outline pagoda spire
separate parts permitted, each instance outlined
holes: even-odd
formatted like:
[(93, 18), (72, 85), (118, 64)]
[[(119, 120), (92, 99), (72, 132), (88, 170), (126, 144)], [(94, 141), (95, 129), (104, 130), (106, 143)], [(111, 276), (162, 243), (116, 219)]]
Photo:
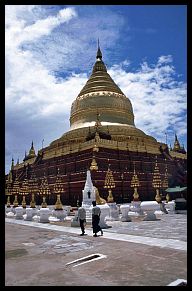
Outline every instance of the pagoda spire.
[(175, 139), (174, 146), (173, 150), (176, 151), (182, 150), (181, 149), (180, 144), (177, 137), (176, 132), (175, 134)]
[(97, 71), (107, 72), (106, 66), (105, 65), (102, 59), (102, 54), (99, 43), (99, 38), (98, 41), (98, 47), (97, 52), (95, 65), (94, 65), (92, 73), (99, 72)]
[(31, 150), (34, 150), (33, 141), (32, 139)]
[(24, 162), (27, 158), (27, 154), (25, 149), (25, 155), (23, 160)]
[(14, 167), (14, 160), (12, 156), (12, 160), (11, 169), (12, 171)]
[(99, 41), (99, 37), (98, 40), (98, 48), (96, 58), (101, 60), (102, 58), (102, 53), (100, 49)]
[(30, 158), (36, 156), (33, 144), (33, 140), (31, 146), (31, 147), (29, 151), (29, 155), (28, 155)]

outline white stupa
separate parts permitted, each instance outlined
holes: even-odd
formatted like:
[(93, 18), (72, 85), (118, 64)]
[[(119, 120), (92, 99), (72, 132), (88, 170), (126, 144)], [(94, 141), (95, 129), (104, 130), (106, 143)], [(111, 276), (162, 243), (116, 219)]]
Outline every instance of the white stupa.
[(88, 207), (92, 206), (92, 201), (95, 201), (96, 200), (96, 196), (94, 187), (91, 179), (91, 175), (90, 170), (87, 170), (87, 175), (84, 189), (82, 191), (83, 195), (82, 204), (83, 207)]

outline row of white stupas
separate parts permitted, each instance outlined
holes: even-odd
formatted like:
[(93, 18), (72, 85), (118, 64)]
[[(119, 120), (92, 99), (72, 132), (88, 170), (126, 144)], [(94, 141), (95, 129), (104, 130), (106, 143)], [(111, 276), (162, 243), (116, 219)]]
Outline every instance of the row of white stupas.
[[(173, 213), (175, 208), (175, 201), (170, 201), (166, 203), (157, 203), (157, 201), (132, 201), (131, 203), (123, 204), (119, 206), (114, 202), (107, 202), (99, 196), (99, 193), (96, 187), (94, 187), (91, 178), (91, 174), (88, 169), (85, 185), (82, 191), (82, 205), (86, 210), (86, 219), (88, 226), (92, 221), (92, 201), (97, 201), (101, 202), (96, 204), (101, 208), (100, 225), (102, 228), (106, 228), (111, 227), (107, 224), (112, 221), (117, 221), (128, 222), (138, 220), (157, 220), (157, 214), (160, 215), (164, 214)], [(58, 221), (71, 220), (71, 226), (79, 226), (79, 223), (77, 215), (77, 210), (75, 210), (75, 215), (70, 212), (71, 206), (64, 206), (59, 210), (54, 208), (54, 206), (44, 207), (38, 206), (34, 208), (28, 207), (24, 208), (21, 206), (15, 207), (9, 206), (11, 207), (6, 207), (5, 215), (9, 218), (22, 219), (30, 221), (36, 221), (44, 223), (48, 223), (52, 221)]]

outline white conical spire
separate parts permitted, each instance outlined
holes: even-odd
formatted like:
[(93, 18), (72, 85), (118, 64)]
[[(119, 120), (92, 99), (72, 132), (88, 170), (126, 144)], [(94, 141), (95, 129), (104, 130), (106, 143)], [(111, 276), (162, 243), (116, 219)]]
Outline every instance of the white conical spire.
[(84, 190), (82, 191), (83, 193), (83, 199), (82, 203), (85, 207), (85, 205), (89, 205), (91, 206), (93, 200), (94, 202), (96, 198), (95, 197), (95, 190), (93, 186), (93, 184), (91, 178), (91, 174), (90, 170), (87, 170), (86, 182), (85, 183)]
[(93, 183), (92, 183), (90, 170), (87, 170), (87, 174), (86, 181), (85, 185), (84, 190), (88, 190), (86, 191), (90, 190), (90, 192), (93, 188)]

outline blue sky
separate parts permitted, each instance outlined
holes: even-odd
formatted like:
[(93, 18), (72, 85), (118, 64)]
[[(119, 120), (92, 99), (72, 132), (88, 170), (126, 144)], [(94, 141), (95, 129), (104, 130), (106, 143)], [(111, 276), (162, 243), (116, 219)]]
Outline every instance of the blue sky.
[(43, 146), (47, 146), (54, 140), (58, 138), (70, 128), (69, 118), (71, 105), (89, 77), (96, 58), (97, 40), (99, 38), (104, 61), (107, 66), (108, 72), (132, 103), (136, 126), (147, 134), (154, 136), (160, 142), (166, 142), (165, 132), (167, 132), (167, 142), (173, 146), (175, 131), (177, 135), (181, 145), (187, 146), (187, 86), (186, 82), (187, 60), (187, 5), (77, 5), (73, 6), (49, 5), (5, 5), (5, 70), (6, 92), (5, 101), (5, 130), (6, 162), (5, 169), (7, 174), (10, 168), (12, 156), (16, 164), (18, 157), (22, 161), (26, 150), (28, 154), (33, 139), (36, 152)]

